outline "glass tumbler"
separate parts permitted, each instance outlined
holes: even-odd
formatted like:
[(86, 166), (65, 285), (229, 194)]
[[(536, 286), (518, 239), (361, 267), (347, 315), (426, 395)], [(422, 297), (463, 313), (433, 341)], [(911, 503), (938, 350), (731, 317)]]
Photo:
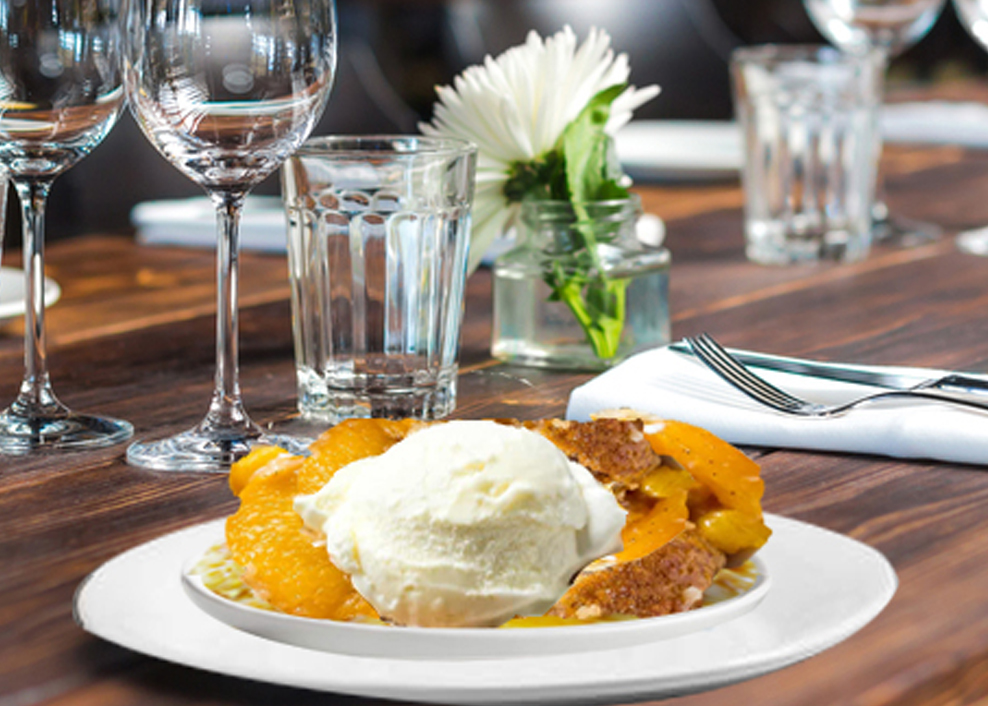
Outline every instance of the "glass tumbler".
[(441, 418), (455, 409), (460, 334), (477, 149), (465, 141), (409, 136), (319, 137), (308, 141), (283, 167), (283, 193), (289, 221), (288, 243), (299, 410), (305, 418), (331, 423), (350, 417)]
[(875, 55), (847, 56), (829, 47), (768, 45), (735, 50), (731, 64), (736, 114), (743, 130), (744, 163), (742, 178), (744, 193), (744, 224), (747, 258), (762, 264), (781, 264), (823, 260), (854, 261), (866, 258), (871, 246), (871, 206), (874, 198), (876, 129), (874, 96), (881, 77), (881, 63)]

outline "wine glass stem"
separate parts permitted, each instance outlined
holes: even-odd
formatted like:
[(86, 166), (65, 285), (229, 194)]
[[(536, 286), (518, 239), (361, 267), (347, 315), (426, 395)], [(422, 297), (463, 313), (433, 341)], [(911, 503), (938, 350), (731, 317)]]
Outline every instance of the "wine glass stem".
[(886, 48), (880, 46), (873, 49), (875, 65), (875, 90), (873, 110), (873, 124), (875, 188), (873, 211), (873, 217), (878, 221), (886, 221), (888, 217), (888, 209), (886, 204), (885, 181), (885, 175), (881, 161), (884, 145), (882, 118), (885, 90), (885, 81), (889, 66), (890, 54)]
[(208, 427), (213, 433), (228, 431), (231, 437), (256, 437), (261, 433), (249, 418), (243, 406), (239, 383), (238, 283), (239, 273), (239, 221), (245, 194), (234, 192), (222, 192), (212, 195), (217, 211), (218, 238), (217, 253), (217, 313), (215, 386), (209, 412), (203, 426)]
[(18, 397), (13, 406), (23, 412), (27, 411), (51, 413), (61, 407), (51, 387), (47, 363), (45, 323), (44, 260), (45, 208), (51, 180), (19, 179), (14, 182), (21, 204), (23, 228), (23, 254), (26, 290), (28, 294), (25, 316), (25, 374)]

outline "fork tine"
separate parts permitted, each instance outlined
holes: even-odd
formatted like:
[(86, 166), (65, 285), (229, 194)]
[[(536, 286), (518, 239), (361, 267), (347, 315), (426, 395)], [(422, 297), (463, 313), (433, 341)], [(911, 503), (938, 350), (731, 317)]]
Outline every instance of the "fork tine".
[(804, 401), (778, 388), (752, 372), (729, 353), (715, 340), (708, 334), (702, 334), (700, 338), (700, 345), (707, 351), (708, 355), (713, 356), (722, 367), (730, 370), (735, 378), (745, 381), (746, 385), (759, 391), (762, 395), (771, 397), (780, 403), (792, 407), (804, 406)]
[(731, 385), (757, 402), (780, 411), (789, 412), (797, 410), (799, 405), (782, 395), (776, 394), (772, 389), (759, 384), (748, 376), (721, 361), (713, 352), (699, 346), (694, 352), (700, 360)]
[(921, 388), (886, 390), (834, 405), (824, 405), (803, 400), (776, 387), (749, 370), (706, 333), (685, 340), (694, 353), (704, 364), (737, 389), (763, 405), (783, 413), (804, 417), (827, 418), (840, 415), (864, 403), (895, 397), (909, 397), (958, 405), (983, 411), (988, 411), (988, 403), (974, 398), (955, 395), (938, 389)]
[(794, 411), (805, 406), (805, 402), (783, 391), (758, 377), (735, 359), (708, 334), (702, 334), (694, 338), (688, 338), (687, 340), (700, 359), (729, 382), (759, 402), (783, 411)]
[(804, 403), (804, 401), (778, 388), (752, 372), (729, 353), (714, 339), (709, 334), (703, 333), (698, 338), (700, 344), (724, 366), (727, 367), (739, 377), (760, 390), (784, 402), (798, 405)]

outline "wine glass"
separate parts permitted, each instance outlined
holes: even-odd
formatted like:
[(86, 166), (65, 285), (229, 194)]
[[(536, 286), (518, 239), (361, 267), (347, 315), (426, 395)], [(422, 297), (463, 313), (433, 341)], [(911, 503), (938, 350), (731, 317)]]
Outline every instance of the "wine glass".
[[(874, 53), (883, 75), (887, 72), (888, 62), (923, 37), (932, 27), (942, 10), (945, 0), (804, 0), (804, 5), (817, 28), (829, 41), (843, 51), (860, 54)], [(872, 210), (875, 227), (873, 233), (874, 239), (906, 247), (921, 245), (937, 239), (943, 234), (939, 226), (891, 215), (881, 195), (883, 191), (883, 180), (879, 171), (876, 200)], [(878, 93), (875, 97), (876, 112), (875, 119), (879, 120), (882, 101), (881, 82), (876, 82)], [(881, 130), (877, 129), (876, 162), (881, 154)]]
[[(988, 49), (988, 2), (984, 0), (954, 0), (954, 8), (961, 23), (978, 44), (984, 48)], [(955, 242), (958, 249), (968, 254), (983, 256), (988, 256), (988, 225), (960, 232), (957, 236)]]
[(23, 254), (26, 283), (25, 348), (25, 375), (15, 402), (0, 415), (0, 453), (19, 454), (42, 449), (74, 449), (100, 447), (124, 441), (134, 433), (130, 423), (114, 419), (74, 413), (55, 397), (47, 366), (44, 301), (44, 221), (47, 196), (55, 178), (91, 152), (113, 127), (124, 103), (123, 72), (123, 43), (125, 19), (123, 0), (32, 0), (0, 3), (0, 163), (7, 170), (21, 201), (23, 228)]
[[(239, 219), (244, 199), (253, 186), (269, 175), (307, 138), (325, 107), (335, 72), (335, 9), (333, 0), (133, 0), (128, 37), (126, 84), (132, 112), (147, 138), (170, 163), (205, 189), (216, 207), (218, 224), (216, 369), (215, 387), (207, 415), (197, 427), (167, 439), (130, 445), (126, 457), (131, 464), (159, 470), (224, 471), (262, 435), (244, 409), (239, 388), (237, 311)], [(265, 439), (280, 446), (291, 439)]]

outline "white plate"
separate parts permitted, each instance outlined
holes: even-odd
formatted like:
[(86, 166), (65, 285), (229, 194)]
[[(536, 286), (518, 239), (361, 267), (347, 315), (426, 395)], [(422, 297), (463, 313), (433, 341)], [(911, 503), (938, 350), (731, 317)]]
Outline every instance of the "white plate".
[(988, 106), (979, 103), (942, 101), (924, 101), (884, 105), (882, 120), (883, 139), (890, 143), (924, 144), (929, 145), (958, 145), (980, 149), (988, 148), (988, 132), (984, 129), (988, 121)]
[(161, 538), (124, 553), (96, 570), (78, 589), (74, 608), (78, 624), (93, 634), (142, 653), (213, 672), (303, 688), (365, 696), (451, 704), (561, 703), (646, 700), (669, 697), (722, 686), (764, 674), (804, 659), (842, 641), (873, 619), (891, 599), (897, 584), (893, 569), (880, 553), (852, 539), (790, 519), (769, 515), (766, 519), (775, 534), (759, 555), (772, 578), (772, 586), (761, 603), (747, 614), (703, 630), (655, 642), (602, 651), (469, 661), (389, 659), (347, 656), (293, 646), (248, 634), (207, 616), (188, 599), (181, 586), (180, 573), (188, 558), (216, 537), (218, 522), (199, 525)]
[(696, 121), (644, 120), (631, 122), (619, 131), (615, 138), (617, 156), (623, 168), (635, 179), (693, 181), (737, 178), (743, 162), (741, 135), (736, 123), (723, 121)]
[[(25, 310), (25, 289), (24, 274), (22, 270), (6, 267), (0, 267), (0, 322), (24, 314)], [(60, 298), (61, 290), (58, 284), (50, 278), (45, 278), (45, 307), (52, 305)]]
[[(216, 214), (214, 205), (208, 197), (191, 197), (193, 198), (144, 202), (136, 205), (131, 211), (130, 218), (137, 231), (137, 240), (143, 244), (214, 248), (216, 244)], [(240, 223), (240, 244), (242, 249), (281, 253), (285, 252), (287, 245), (286, 236), (287, 224), (285, 212), (280, 197), (264, 196), (249, 196), (245, 201)]]
[[(745, 159), (739, 125), (734, 121), (638, 120), (629, 123), (619, 131), (615, 138), (618, 159), (629, 176), (644, 181), (699, 181), (733, 179), (737, 177)], [(943, 101), (928, 101), (884, 105), (881, 120), (884, 142), (891, 143), (952, 144), (978, 148), (988, 148), (988, 132), (984, 129), (988, 116), (988, 106), (974, 103), (959, 103)]]
[(763, 564), (758, 562), (759, 577), (752, 588), (735, 598), (697, 610), (661, 618), (581, 626), (571, 626), (537, 629), (471, 629), (403, 628), (308, 619), (244, 606), (221, 597), (209, 590), (192, 570), (207, 550), (222, 541), (222, 525), (216, 534), (193, 555), (182, 574), (182, 585), (193, 602), (211, 616), (227, 624), (253, 634), (289, 644), (341, 654), (396, 659), (439, 660), (500, 659), (524, 656), (595, 651), (627, 647), (671, 638), (711, 627), (743, 615), (756, 607), (770, 589), (770, 579)]

